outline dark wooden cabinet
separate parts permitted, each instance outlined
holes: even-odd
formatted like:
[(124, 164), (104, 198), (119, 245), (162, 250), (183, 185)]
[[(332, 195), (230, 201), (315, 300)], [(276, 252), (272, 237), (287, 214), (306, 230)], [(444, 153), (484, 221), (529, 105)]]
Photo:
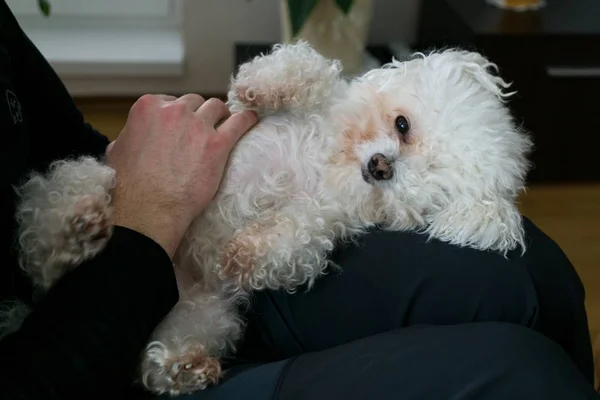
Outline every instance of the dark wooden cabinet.
[(512, 82), (518, 94), (510, 103), (515, 116), (533, 136), (536, 149), (532, 156), (535, 166), (529, 177), (530, 182), (567, 182), (600, 181), (600, 117), (597, 113), (600, 108), (600, 0), (547, 0), (548, 6), (538, 11), (521, 13), (502, 10), (489, 5), (483, 0), (422, 0), (417, 49), (422, 50), (433, 48), (458, 46), (482, 52), (499, 65), (502, 76)]
[[(457, 46), (482, 52), (499, 66), (502, 76), (513, 83), (513, 87), (518, 93), (509, 104), (517, 120), (532, 134), (536, 149), (532, 155), (534, 167), (529, 176), (530, 183), (571, 182), (600, 182), (600, 115), (596, 114), (600, 107), (600, 0), (547, 0), (548, 5), (542, 10), (522, 13), (502, 10), (488, 4), (483, 0), (422, 0), (417, 41), (412, 47), (416, 51)], [(267, 52), (271, 44), (239, 43), (235, 47), (235, 66), (263, 52)], [(370, 45), (367, 50), (382, 63), (390, 62), (393, 54), (386, 45)]]

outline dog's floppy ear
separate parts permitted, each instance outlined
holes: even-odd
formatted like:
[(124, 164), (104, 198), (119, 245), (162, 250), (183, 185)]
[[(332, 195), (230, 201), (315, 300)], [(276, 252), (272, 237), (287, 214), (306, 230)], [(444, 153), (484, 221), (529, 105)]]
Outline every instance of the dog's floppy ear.
[(477, 52), (458, 49), (450, 49), (434, 54), (434, 57), (430, 57), (432, 61), (438, 64), (437, 69), (449, 69), (450, 73), (454, 72), (460, 77), (470, 77), (501, 99), (507, 98), (515, 94), (515, 91), (511, 92), (506, 91), (512, 84), (505, 81), (499, 74), (499, 69), (497, 65), (489, 60), (481, 54)]
[(424, 231), (432, 237), (457, 245), (470, 247), (480, 250), (488, 250), (497, 251), (505, 255), (509, 251), (520, 248), (523, 253), (525, 248), (524, 232), (522, 222), (522, 217), (516, 205), (512, 196), (501, 196), (488, 191), (477, 194), (471, 193), (463, 193), (457, 196), (453, 196), (454, 201), (435, 212), (430, 213), (427, 218), (427, 227)]
[[(503, 92), (509, 85), (493, 72), (498, 68), (479, 53), (462, 50), (450, 49), (425, 58), (427, 78), (433, 82), (434, 88), (447, 88), (448, 94), (442, 97), (442, 102), (450, 102), (454, 108), (446, 116), (446, 120), (456, 121), (455, 115), (456, 111), (469, 114), (451, 128), (454, 152), (448, 155), (444, 147), (436, 153), (439, 158), (439, 164), (432, 180), (434, 198), (430, 201), (424, 214), (427, 223), (426, 232), (431, 236), (454, 244), (504, 253), (519, 247), (525, 248), (522, 218), (516, 205), (516, 199), (524, 187), (525, 179), (530, 166), (527, 156), (532, 145), (529, 136), (514, 123), (507, 108), (499, 101), (511, 95)], [(438, 140), (445, 141), (446, 135), (439, 134)], [(442, 125), (441, 130), (449, 130), (448, 125)]]

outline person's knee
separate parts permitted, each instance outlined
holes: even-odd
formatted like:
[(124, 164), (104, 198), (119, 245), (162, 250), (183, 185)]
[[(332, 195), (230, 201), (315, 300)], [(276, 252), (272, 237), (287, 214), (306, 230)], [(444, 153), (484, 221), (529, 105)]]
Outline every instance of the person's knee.
[[(531, 329), (514, 324), (498, 323), (473, 324), (473, 329), (466, 330), (465, 334), (472, 344), (471, 350), (475, 357), (486, 364), (489, 381), (496, 381), (499, 387), (510, 388), (520, 394), (514, 399), (529, 393), (535, 394), (547, 393), (549, 397), (542, 398), (569, 398), (573, 399), (588, 398), (583, 396), (592, 393), (593, 388), (577, 368), (563, 348), (545, 336)], [(572, 397), (560, 397), (561, 393)]]
[(491, 400), (519, 399), (571, 400), (598, 399), (597, 394), (561, 348), (539, 333), (517, 324), (489, 322), (439, 326), (423, 325), (395, 330), (320, 352), (300, 356), (291, 365), (282, 384), (281, 398), (323, 399), (338, 398), (350, 399), (377, 398), (450, 398), (460, 400), (483, 398)]
[(493, 360), (495, 366), (504, 370), (520, 370), (543, 371), (545, 366), (552, 364), (552, 360), (563, 359), (570, 361), (563, 349), (554, 342), (532, 329), (515, 324), (494, 322), (472, 324), (473, 329), (465, 331), (465, 336), (470, 337), (474, 352), (479, 356)]

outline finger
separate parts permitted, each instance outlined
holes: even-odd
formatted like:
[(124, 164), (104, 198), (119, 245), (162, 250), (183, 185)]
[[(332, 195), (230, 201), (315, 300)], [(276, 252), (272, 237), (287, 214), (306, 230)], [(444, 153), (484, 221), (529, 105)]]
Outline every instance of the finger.
[(153, 107), (162, 103), (167, 103), (177, 99), (176, 97), (168, 95), (158, 94), (147, 94), (138, 98), (131, 107), (130, 112), (135, 112), (135, 110), (144, 109), (147, 107)]
[(197, 111), (206, 101), (203, 97), (199, 95), (194, 93), (190, 93), (180, 97), (173, 102), (177, 103), (180, 102), (184, 104), (193, 112)]
[(110, 142), (105, 151), (105, 154), (109, 154), (114, 145), (115, 141), (111, 141), (113, 142)]
[(177, 97), (169, 95), (160, 94), (156, 94), (155, 97), (164, 102), (172, 102), (178, 99), (177, 98)]
[(105, 161), (110, 165), (111, 164), (112, 154), (112, 149), (114, 146), (115, 141), (113, 141), (109, 143), (109, 144), (106, 148), (104, 156)]
[(253, 111), (247, 110), (234, 114), (221, 124), (217, 130), (219, 132), (219, 136), (223, 136), (229, 143), (232, 148), (242, 136), (246, 133), (257, 123), (258, 119), (257, 114)]
[(214, 127), (218, 125), (221, 121), (226, 119), (230, 117), (231, 113), (228, 107), (220, 100), (215, 98), (211, 98), (204, 103), (197, 111), (196, 114), (206, 123)]

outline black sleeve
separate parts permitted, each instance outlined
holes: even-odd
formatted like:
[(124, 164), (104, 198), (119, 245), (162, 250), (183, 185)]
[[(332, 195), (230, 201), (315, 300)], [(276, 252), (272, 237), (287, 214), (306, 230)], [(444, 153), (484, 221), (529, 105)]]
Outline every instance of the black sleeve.
[(13, 73), (12, 82), (19, 97), (24, 119), (29, 124), (31, 151), (31, 158), (35, 163), (34, 168), (41, 169), (53, 161), (75, 155), (101, 155), (110, 141), (84, 121), (82, 114), (77, 108), (69, 92), (48, 62), (22, 30), (5, 1), (1, 0), (0, 5), (0, 30), (2, 45), (9, 54)]
[(153, 330), (179, 299), (173, 266), (169, 257), (158, 244), (147, 237), (126, 228), (116, 227), (113, 236), (104, 251), (95, 258), (66, 274), (48, 293), (24, 322), (21, 330), (0, 341), (0, 399), (33, 400), (119, 398), (131, 387), (140, 356)]

